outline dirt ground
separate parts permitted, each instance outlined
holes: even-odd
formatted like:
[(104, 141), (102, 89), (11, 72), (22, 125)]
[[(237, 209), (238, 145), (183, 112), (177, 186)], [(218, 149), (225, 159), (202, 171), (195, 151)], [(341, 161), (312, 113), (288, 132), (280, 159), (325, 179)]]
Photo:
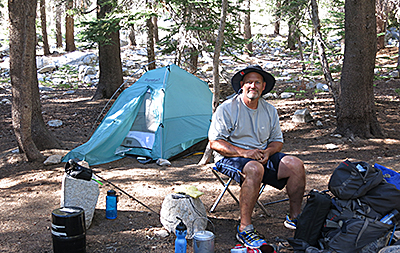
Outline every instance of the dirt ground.
[[(100, 175), (113, 183), (149, 207), (150, 210), (122, 193), (118, 205), (118, 219), (108, 221), (105, 217), (105, 206), (106, 192), (113, 187), (107, 185), (101, 186), (97, 205), (91, 227), (87, 231), (86, 238), (87, 252), (173, 252), (175, 235), (163, 237), (156, 234), (163, 228), (158, 215), (164, 198), (180, 185), (194, 185), (204, 194), (200, 198), (208, 211), (219, 194), (221, 186), (212, 173), (209, 165), (203, 166), (197, 165), (202, 155), (193, 155), (172, 161), (172, 167), (161, 167), (154, 163), (143, 165), (133, 158), (125, 158), (116, 162), (93, 167)], [(337, 165), (345, 159), (375, 163), (400, 171), (400, 94), (394, 91), (400, 88), (400, 79), (378, 80), (375, 85), (377, 117), (386, 134), (385, 138), (361, 139), (349, 139), (333, 136), (335, 128), (334, 105), (328, 93), (307, 91), (304, 95), (293, 98), (268, 100), (278, 108), (285, 140), (283, 152), (297, 156), (304, 161), (307, 173), (306, 194), (312, 189), (325, 190), (330, 176)], [(23, 162), (19, 154), (14, 152), (17, 147), (11, 124), (11, 105), (2, 104), (0, 108), (0, 136), (0, 252), (52, 252), (51, 221), (51, 214), (60, 204), (62, 178), (64, 171), (64, 164), (44, 166), (43, 164)], [(80, 87), (72, 94), (64, 93), (68, 90), (59, 89), (41, 93), (48, 96), (43, 101), (43, 116), (46, 122), (53, 119), (60, 119), (64, 124), (60, 127), (50, 127), (51, 131), (64, 143), (64, 150), (45, 150), (43, 155), (62, 154), (88, 140), (93, 130), (93, 124), (107, 100), (91, 101), (95, 88)], [(268, 242), (280, 248), (280, 252), (291, 252), (285, 240), (294, 235), (293, 230), (286, 229), (282, 224), (288, 211), (288, 201), (265, 205), (269, 214), (265, 215), (258, 206), (253, 214), (253, 222), (256, 228)], [(215, 253), (228, 252), (237, 242), (235, 238), (235, 229), (239, 220), (239, 211), (238, 206), (229, 195), (225, 195), (214, 213), (207, 214), (214, 227), (215, 239)], [(284, 190), (280, 191), (267, 187), (259, 200), (264, 203), (282, 200), (287, 197)], [(311, 123), (292, 123), (291, 116), (297, 110), (307, 107), (311, 111), (314, 119)], [(280, 93), (286, 89), (287, 84), (278, 82), (274, 90)], [(6, 89), (0, 89), (1, 96), (11, 96)], [(193, 252), (192, 241), (188, 240), (188, 252)], [(237, 195), (239, 187), (235, 184), (230, 187)], [(330, 149), (328, 144), (335, 144), (336, 148)], [(317, 121), (323, 122), (323, 126), (318, 126)], [(207, 229), (212, 230), (211, 224)]]

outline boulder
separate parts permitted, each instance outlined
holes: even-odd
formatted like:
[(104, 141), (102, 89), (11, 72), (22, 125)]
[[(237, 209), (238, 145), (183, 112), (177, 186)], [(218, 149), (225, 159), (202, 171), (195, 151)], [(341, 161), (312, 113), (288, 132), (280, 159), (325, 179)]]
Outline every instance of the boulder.
[(198, 231), (202, 231), (206, 229), (208, 220), (206, 210), (200, 198), (193, 198), (187, 195), (183, 194), (174, 193), (166, 196), (162, 204), (160, 215), (160, 220), (165, 229), (169, 231), (175, 233), (176, 226), (181, 222), (175, 217), (179, 217), (187, 227), (187, 238), (192, 240), (194, 233)]
[(93, 181), (88, 181), (80, 179), (76, 179), (65, 174), (64, 175), (62, 182), (61, 207), (70, 206), (80, 207), (84, 209), (85, 215), (85, 220), (86, 230), (90, 227), (99, 195), (99, 187), (97, 183)]
[(307, 123), (313, 120), (313, 119), (308, 109), (306, 107), (305, 109), (301, 109), (296, 111), (292, 117), (292, 121), (298, 123)]

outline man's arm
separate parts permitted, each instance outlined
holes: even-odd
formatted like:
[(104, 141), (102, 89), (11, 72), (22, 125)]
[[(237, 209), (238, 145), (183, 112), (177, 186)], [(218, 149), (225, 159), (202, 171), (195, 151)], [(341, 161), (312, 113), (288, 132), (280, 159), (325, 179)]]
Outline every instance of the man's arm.
[(281, 151), (284, 143), (276, 141), (274, 142), (269, 143), (267, 147), (264, 151), (264, 156), (262, 160), (260, 161), (263, 165), (264, 164), (268, 161), (269, 157), (276, 153)]
[(222, 155), (226, 157), (239, 157), (250, 158), (258, 161), (264, 164), (268, 161), (269, 157), (274, 154), (281, 151), (283, 143), (279, 142), (271, 142), (265, 150), (257, 149), (244, 149), (236, 146), (224, 140), (220, 139), (218, 140), (210, 141), (210, 148), (216, 151)]

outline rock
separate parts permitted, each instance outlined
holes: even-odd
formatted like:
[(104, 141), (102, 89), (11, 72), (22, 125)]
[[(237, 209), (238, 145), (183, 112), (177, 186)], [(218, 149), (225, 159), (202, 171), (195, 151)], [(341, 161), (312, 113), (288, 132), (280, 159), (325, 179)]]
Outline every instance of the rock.
[(1, 100), (1, 104), (7, 105), (11, 105), (13, 103), (8, 99), (5, 98)]
[(48, 125), (52, 127), (58, 127), (62, 125), (63, 124), (61, 120), (51, 120), (47, 122)]
[(306, 107), (305, 109), (297, 110), (292, 117), (292, 121), (298, 123), (307, 123), (313, 120), (313, 119), (308, 109)]
[(271, 69), (275, 68), (275, 64), (271, 62), (266, 62), (268, 63), (264, 64), (263, 68), (266, 69)]
[(51, 155), (51, 156), (47, 158), (44, 162), (44, 165), (52, 165), (61, 163), (61, 160), (63, 156), (59, 155)]
[(329, 91), (329, 88), (327, 84), (319, 83), (317, 83), (316, 86), (317, 89), (320, 90), (325, 91)]
[(40, 85), (39, 86), (39, 90), (42, 91), (54, 91), (54, 89), (53, 88)]
[(63, 95), (72, 94), (76, 93), (75, 92), (75, 90), (69, 90), (65, 92), (64, 91)]
[(85, 220), (86, 230), (90, 227), (99, 195), (99, 187), (97, 183), (93, 181), (88, 181), (80, 179), (76, 179), (65, 174), (62, 181), (62, 190), (60, 207), (70, 206), (74, 206), (83, 208), (85, 213)]
[(170, 233), (172, 232), (175, 233), (176, 226), (181, 222), (175, 217), (181, 218), (183, 222), (187, 227), (187, 238), (190, 239), (192, 238), (195, 232), (205, 230), (207, 226), (207, 215), (206, 210), (200, 198), (195, 199), (187, 195), (173, 193), (166, 196), (162, 204), (160, 215), (160, 220), (166, 230)]
[(340, 148), (336, 145), (331, 143), (330, 144), (326, 144), (325, 146), (327, 148), (325, 149), (332, 150)]
[(280, 97), (283, 99), (289, 98), (295, 96), (295, 93), (291, 92), (285, 92), (281, 93)]
[(274, 99), (278, 98), (278, 97), (277, 93), (268, 93), (264, 95), (263, 98), (265, 99), (276, 98)]
[(168, 160), (160, 158), (156, 161), (156, 163), (157, 165), (162, 166), (171, 166), (171, 164)]
[(390, 71), (389, 76), (394, 78), (397, 79), (400, 77), (399, 72), (398, 70), (395, 70), (391, 72)]
[(47, 65), (38, 70), (38, 73), (42, 74), (44, 73), (53, 72), (56, 68), (56, 66), (52, 64), (51, 65)]
[(323, 123), (322, 122), (318, 120), (316, 123), (316, 126), (321, 127), (323, 126)]
[(165, 229), (164, 228), (158, 229), (160, 228), (155, 228), (153, 231), (155, 235), (160, 237), (164, 238), (169, 236), (169, 232)]
[(96, 68), (86, 65), (80, 65), (78, 69), (78, 76), (79, 80), (84, 81), (86, 76), (91, 75), (96, 75), (97, 73), (97, 72)]

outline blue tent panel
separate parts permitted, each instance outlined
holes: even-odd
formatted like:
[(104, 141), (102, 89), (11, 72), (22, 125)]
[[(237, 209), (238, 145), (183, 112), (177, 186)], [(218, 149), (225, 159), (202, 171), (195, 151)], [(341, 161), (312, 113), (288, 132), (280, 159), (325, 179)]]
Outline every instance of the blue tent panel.
[[(207, 134), (212, 114), (212, 95), (207, 83), (175, 65), (170, 65), (165, 67), (146, 72), (138, 81), (121, 93), (99, 126), (88, 141), (69, 152), (63, 159), (64, 162), (75, 158), (86, 161), (91, 165), (104, 164), (121, 158), (126, 154), (150, 157), (154, 160), (161, 158), (167, 159), (180, 153), (194, 144), (207, 138)], [(147, 125), (151, 122), (152, 129), (141, 130), (147, 123), (138, 121), (148, 119)], [(127, 144), (135, 142), (131, 147)], [(138, 143), (142, 143), (142, 147), (138, 147)], [(151, 148), (149, 143), (154, 143)]]

